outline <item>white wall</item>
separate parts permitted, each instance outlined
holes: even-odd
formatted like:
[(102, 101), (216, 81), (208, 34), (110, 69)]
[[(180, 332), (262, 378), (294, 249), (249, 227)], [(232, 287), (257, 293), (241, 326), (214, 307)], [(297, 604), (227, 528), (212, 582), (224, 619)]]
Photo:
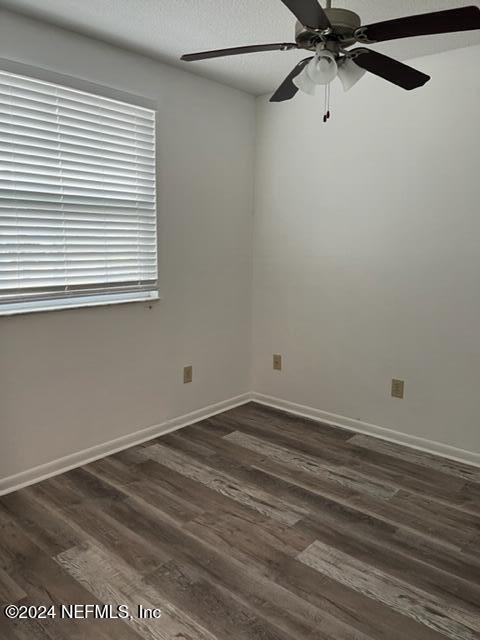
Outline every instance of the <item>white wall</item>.
[[(425, 88), (409, 94), (370, 76), (348, 94), (334, 91), (331, 122), (325, 127), (321, 121), (321, 100), (300, 96), (291, 103), (272, 105), (263, 97), (257, 103), (257, 162), (255, 215), (253, 384), (251, 378), (252, 195), (255, 134), (255, 101), (251, 96), (94, 40), (0, 10), (0, 56), (144, 96), (159, 102), (158, 125), (161, 301), (149, 307), (143, 303), (0, 318), (0, 479), (251, 390), (480, 453), (478, 380), (480, 367), (479, 321), (480, 317), (479, 110), (480, 99), (479, 46), (416, 61), (417, 66), (434, 76)], [(401, 401), (389, 398), (389, 382), (393, 376), (406, 379), (406, 399)], [(284, 353), (284, 371), (273, 373), (270, 360), (273, 352)], [(184, 364), (194, 364), (194, 383), (183, 386), (181, 376)]]
[[(151, 98), (159, 102), (158, 122), (160, 245), (161, 300), (151, 308), (141, 303), (108, 307), (41, 313), (0, 319), (0, 477), (4, 477), (249, 391), (251, 304), (251, 230), (253, 198), (253, 162), (256, 101), (251, 96), (108, 45), (3, 11), (0, 15), (0, 56)], [(194, 383), (182, 384), (182, 367), (188, 363), (194, 365)]]
[[(288, 104), (269, 105), (266, 98), (259, 98), (257, 116), (257, 167), (254, 266), (254, 388), (257, 392), (480, 453), (480, 174), (480, 46), (415, 60), (411, 64), (432, 75), (431, 82), (418, 91), (406, 92), (369, 75), (347, 95), (336, 89), (332, 98), (332, 118), (326, 126), (322, 122), (322, 99), (300, 95)], [(389, 397), (391, 377), (406, 379), (406, 398), (402, 401)], [(284, 371), (272, 372), (272, 352), (284, 354)]]

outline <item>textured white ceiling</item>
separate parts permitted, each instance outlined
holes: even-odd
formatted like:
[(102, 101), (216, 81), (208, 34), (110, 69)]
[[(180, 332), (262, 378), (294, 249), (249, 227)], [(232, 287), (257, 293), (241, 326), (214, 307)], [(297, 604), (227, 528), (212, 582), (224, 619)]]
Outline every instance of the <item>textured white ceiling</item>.
[[(46, 20), (129, 48), (257, 95), (273, 91), (305, 52), (298, 51), (259, 53), (200, 62), (188, 63), (179, 61), (181, 54), (210, 49), (261, 43), (293, 41), (295, 20), (280, 0), (0, 0), (0, 6)], [(364, 24), (397, 17), (480, 3), (467, 0), (333, 0), (333, 6), (348, 8), (359, 13)], [(480, 44), (480, 31), (407, 39), (374, 46), (380, 51), (403, 60), (460, 47)]]

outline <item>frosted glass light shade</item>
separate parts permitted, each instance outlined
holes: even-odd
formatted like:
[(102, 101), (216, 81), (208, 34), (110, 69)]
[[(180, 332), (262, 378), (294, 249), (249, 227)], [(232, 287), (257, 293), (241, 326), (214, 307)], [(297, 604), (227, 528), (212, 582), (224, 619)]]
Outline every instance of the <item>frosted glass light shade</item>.
[(300, 74), (296, 76), (293, 80), (293, 84), (304, 93), (312, 96), (315, 95), (316, 88), (316, 84), (311, 80), (305, 67)]
[(338, 76), (343, 85), (344, 91), (349, 91), (363, 76), (366, 72), (366, 70), (361, 68), (352, 60), (346, 57), (338, 66)]
[(305, 70), (311, 80), (317, 85), (325, 85), (330, 83), (337, 76), (338, 68), (334, 55), (328, 51), (324, 50), (319, 52), (307, 66)]
[(324, 85), (328, 84), (336, 77), (338, 70), (337, 64), (334, 56), (330, 51), (320, 50), (302, 71), (302, 72), (293, 79), (295, 86), (303, 92), (311, 95), (315, 95), (316, 85)]

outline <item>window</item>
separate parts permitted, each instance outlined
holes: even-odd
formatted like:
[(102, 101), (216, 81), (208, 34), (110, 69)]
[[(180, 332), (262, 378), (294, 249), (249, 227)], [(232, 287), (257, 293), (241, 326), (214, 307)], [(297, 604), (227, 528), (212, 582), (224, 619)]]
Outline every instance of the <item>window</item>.
[(157, 298), (157, 232), (155, 170), (155, 114), (153, 110), (17, 74), (0, 71), (0, 314)]

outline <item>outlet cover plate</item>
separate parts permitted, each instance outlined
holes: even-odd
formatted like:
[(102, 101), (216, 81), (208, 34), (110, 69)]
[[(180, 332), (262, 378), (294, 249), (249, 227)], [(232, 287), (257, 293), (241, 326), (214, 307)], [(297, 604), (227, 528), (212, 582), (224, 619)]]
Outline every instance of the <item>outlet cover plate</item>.
[(392, 379), (391, 388), (391, 396), (395, 398), (403, 399), (404, 397), (404, 388), (405, 384), (404, 380), (396, 379)]
[(191, 383), (193, 379), (193, 368), (190, 364), (189, 366), (185, 366), (183, 372), (183, 378), (184, 384)]

